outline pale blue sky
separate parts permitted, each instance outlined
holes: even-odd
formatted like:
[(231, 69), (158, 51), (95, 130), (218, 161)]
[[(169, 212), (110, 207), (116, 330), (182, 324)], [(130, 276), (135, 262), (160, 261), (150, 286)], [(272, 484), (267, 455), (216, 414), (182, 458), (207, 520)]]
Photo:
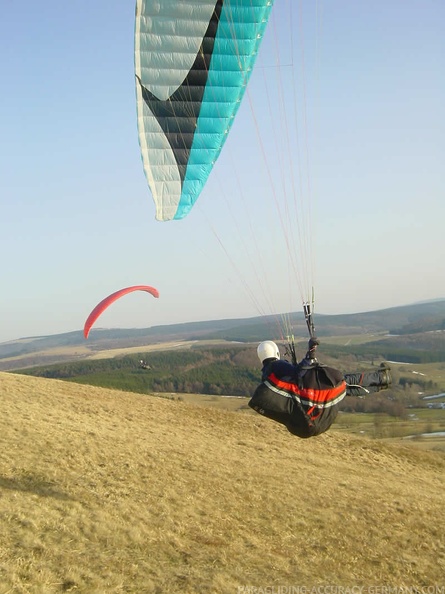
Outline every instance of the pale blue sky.
[[(97, 324), (108, 327), (139, 327), (199, 320), (249, 316), (300, 309), (301, 297), (293, 287), (296, 271), (288, 266), (289, 243), (308, 240), (304, 262), (296, 265), (301, 279), (306, 280), (305, 263), (313, 264), (317, 311), (324, 313), (345, 313), (377, 309), (445, 296), (445, 200), (444, 51), (445, 5), (441, 0), (295, 1), (292, 25), (294, 49), (290, 50), (289, 0), (277, 0), (248, 92), (220, 158), (193, 212), (181, 222), (159, 223), (154, 218), (154, 207), (143, 173), (137, 137), (133, 63), (134, 1), (117, 0), (80, 0), (70, 3), (3, 0), (0, 5), (1, 147), (0, 161), (1, 281), (0, 306), (0, 341), (81, 329), (90, 310), (106, 295), (127, 285), (150, 284), (158, 288), (161, 298), (132, 294), (113, 306)], [(293, 231), (284, 242), (276, 203), (294, 187), (303, 209), (311, 204), (311, 226), (299, 232), (291, 217)]]

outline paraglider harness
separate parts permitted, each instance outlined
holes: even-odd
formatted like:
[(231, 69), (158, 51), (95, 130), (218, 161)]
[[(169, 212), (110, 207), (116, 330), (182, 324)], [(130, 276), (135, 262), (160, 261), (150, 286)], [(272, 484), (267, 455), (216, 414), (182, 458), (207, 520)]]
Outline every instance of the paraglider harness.
[(328, 386), (337, 386), (341, 379), (345, 380), (348, 395), (353, 395), (362, 398), (366, 395), (379, 390), (388, 388), (391, 384), (392, 379), (389, 366), (383, 362), (377, 371), (357, 373), (351, 373), (345, 374), (340, 380), (340, 372), (332, 368), (320, 364), (316, 357), (316, 349), (319, 345), (319, 341), (315, 335), (315, 329), (312, 314), (311, 304), (304, 303), (303, 308), (310, 338), (308, 345), (308, 350), (303, 360), (299, 364), (296, 355), (294, 340), (293, 336), (288, 338), (288, 343), (284, 354), (291, 358), (292, 363), (299, 371), (299, 388), (306, 388), (319, 389)]
[[(363, 389), (364, 376), (372, 375), (366, 379), (366, 385), (384, 389), (390, 382), (390, 373), (387, 369), (368, 374), (344, 374), (338, 370), (319, 363), (316, 357), (316, 349), (319, 344), (315, 332), (310, 305), (304, 303), (304, 310), (310, 336), (307, 353), (302, 361), (298, 362), (293, 337), (288, 337), (288, 343), (285, 354), (292, 360), (282, 360), (272, 357), (263, 361), (262, 382), (256, 389), (248, 405), (257, 412), (285, 426), (289, 432), (301, 438), (308, 438), (322, 433), (328, 430), (334, 421), (338, 413), (339, 404), (347, 394), (347, 389)], [(356, 375), (361, 376), (355, 380)]]
[[(299, 412), (301, 417), (305, 420), (306, 428), (300, 426), (296, 431), (292, 431), (292, 425), (288, 426), (288, 430), (302, 437), (308, 437), (322, 433), (328, 429), (337, 416), (338, 409), (335, 405), (343, 398), (346, 392), (346, 385), (340, 371), (319, 363), (316, 357), (316, 348), (320, 345), (315, 333), (311, 303), (304, 303), (303, 308), (310, 338), (308, 344), (308, 350), (303, 360), (298, 363), (293, 336), (289, 338), (285, 354), (290, 356), (292, 364), (297, 368), (298, 386), (301, 393), (299, 398), (294, 393), (290, 394), (295, 407)], [(303, 395), (312, 394), (311, 400), (316, 400), (316, 394), (329, 393), (335, 395), (332, 405), (320, 408), (314, 404), (310, 405), (302, 403)]]

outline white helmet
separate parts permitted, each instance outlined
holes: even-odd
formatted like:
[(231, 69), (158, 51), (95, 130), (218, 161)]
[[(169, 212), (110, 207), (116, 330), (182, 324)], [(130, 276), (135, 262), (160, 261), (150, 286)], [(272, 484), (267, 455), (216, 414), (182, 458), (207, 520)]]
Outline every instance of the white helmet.
[(280, 359), (280, 355), (279, 350), (276, 344), (272, 341), (265, 341), (260, 343), (257, 349), (257, 353), (261, 363), (262, 363), (267, 359), (272, 358), (276, 359)]

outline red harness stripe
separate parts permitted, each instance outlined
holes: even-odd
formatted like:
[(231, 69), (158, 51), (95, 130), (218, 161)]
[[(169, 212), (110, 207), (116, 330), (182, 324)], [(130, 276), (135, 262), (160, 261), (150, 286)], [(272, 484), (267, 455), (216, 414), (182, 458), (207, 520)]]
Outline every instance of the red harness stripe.
[(278, 388), (286, 392), (295, 394), (304, 399), (319, 403), (326, 403), (336, 399), (336, 398), (346, 391), (346, 382), (342, 381), (338, 386), (332, 388), (319, 390), (310, 388), (305, 388), (301, 389), (295, 384), (281, 380), (272, 373), (267, 379)]

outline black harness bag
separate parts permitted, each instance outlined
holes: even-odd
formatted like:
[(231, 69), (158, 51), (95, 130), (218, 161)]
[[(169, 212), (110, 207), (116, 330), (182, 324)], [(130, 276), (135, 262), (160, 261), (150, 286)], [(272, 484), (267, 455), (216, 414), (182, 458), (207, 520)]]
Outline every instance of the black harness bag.
[(328, 430), (334, 421), (338, 413), (338, 404), (345, 395), (346, 386), (341, 372), (333, 368), (320, 365), (316, 365), (300, 369), (298, 383), (277, 379), (272, 373), (258, 386), (249, 402), (249, 406), (257, 412), (285, 426), (289, 432), (301, 438), (308, 438), (322, 433)]

